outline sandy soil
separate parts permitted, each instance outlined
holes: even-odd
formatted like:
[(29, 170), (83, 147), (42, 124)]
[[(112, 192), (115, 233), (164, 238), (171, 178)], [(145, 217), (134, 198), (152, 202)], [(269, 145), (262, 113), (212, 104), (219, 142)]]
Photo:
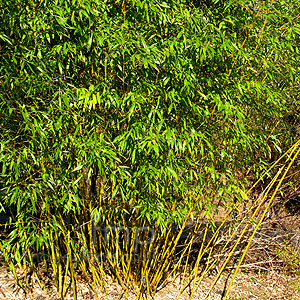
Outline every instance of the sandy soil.
[[(259, 274), (256, 272), (251, 271), (247, 273), (240, 272), (235, 280), (230, 292), (230, 299), (289, 299), (293, 300), (300, 299), (300, 279), (295, 277), (281, 275), (277, 272), (273, 272), (269, 274)], [(46, 300), (58, 300), (60, 299), (54, 286), (47, 282), (43, 291), (39, 286), (36, 280), (32, 279), (32, 292), (26, 295), (21, 288), (17, 286), (13, 275), (6, 266), (2, 266), (0, 270), (0, 299), (8, 299), (21, 300), (25, 299)], [(99, 291), (96, 293), (85, 283), (82, 282), (78, 284), (78, 299), (119, 299), (121, 292), (120, 286), (113, 282), (107, 287), (107, 292)], [(178, 292), (180, 286), (178, 280), (173, 283), (170, 283), (155, 295), (154, 299), (189, 299), (189, 290), (184, 291), (180, 296)], [(205, 277), (194, 293), (192, 299), (204, 299), (205, 296), (214, 278), (215, 277)], [(224, 287), (229, 277), (223, 274), (213, 291), (208, 298), (212, 300), (221, 300), (224, 292)], [(66, 300), (73, 299), (72, 293), (69, 289), (66, 296)], [(135, 295), (131, 294), (128, 299), (138, 299)], [(22, 275), (22, 271), (19, 269), (19, 275)]]

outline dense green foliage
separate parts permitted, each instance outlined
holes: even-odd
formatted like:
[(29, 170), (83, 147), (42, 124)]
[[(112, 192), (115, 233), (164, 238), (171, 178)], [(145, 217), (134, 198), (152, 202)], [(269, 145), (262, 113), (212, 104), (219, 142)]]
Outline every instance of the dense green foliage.
[[(266, 1), (262, 4), (231, 0), (214, 1), (98, 0), (41, 0), (37, 1), (1, 0), (0, 5), (0, 194), (1, 208), (11, 209), (19, 228), (17, 237), (23, 250), (31, 243), (35, 248), (48, 242), (50, 229), (61, 224), (57, 214), (86, 215), (82, 220), (89, 220), (94, 212), (129, 219), (134, 208), (139, 217), (156, 220), (163, 225), (176, 218), (183, 219), (189, 209), (211, 212), (217, 203), (226, 207), (234, 198), (245, 199), (244, 188), (248, 178), (254, 178), (294, 142), (298, 135), (299, 101), (299, 1)], [(30, 216), (36, 216), (45, 222), (40, 226), (35, 223), (21, 223)]]
[[(175, 202), (179, 213), (188, 205), (210, 208), (213, 198), (219, 195), (222, 201), (239, 186), (235, 181), (236, 173), (252, 167), (261, 168), (269, 148), (266, 141), (277, 149), (292, 136), (291, 132), (279, 131), (275, 127), (288, 112), (294, 112), (298, 104), (297, 94), (299, 29), (296, 18), (298, 5), (294, 2), (271, 1), (261, 8), (232, 1), (203, 2), (191, 4), (183, 2), (127, 1), (9, 1), (1, 4), (1, 126), (2, 201), (17, 204), (17, 212), (23, 214), (40, 212), (49, 206), (57, 209), (60, 205), (67, 210), (77, 207), (82, 197), (89, 197), (89, 192), (100, 199), (102, 206), (120, 211), (137, 206), (141, 208), (141, 214), (149, 218), (168, 218), (168, 207)], [(91, 189), (79, 192), (80, 180), (84, 180)]]

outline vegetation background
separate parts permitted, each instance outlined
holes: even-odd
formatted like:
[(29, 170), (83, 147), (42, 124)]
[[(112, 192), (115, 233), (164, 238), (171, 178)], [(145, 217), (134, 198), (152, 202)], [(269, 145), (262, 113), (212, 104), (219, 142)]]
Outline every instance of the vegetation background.
[[(93, 221), (136, 226), (151, 225), (157, 234), (157, 242), (151, 245), (167, 261), (174, 251), (181, 234), (172, 234), (171, 223), (186, 223), (190, 217), (213, 218), (222, 208), (232, 212), (241, 202), (246, 212), (254, 207), (255, 200), (277, 199), (281, 205), (286, 194), (297, 190), (299, 169), (297, 157), (299, 148), (299, 1), (279, 0), (252, 2), (242, 0), (200, 1), (178, 1), (54, 0), (28, 1), (8, 0), (0, 2), (0, 138), (0, 209), (11, 215), (9, 239), (1, 242), (1, 248), (13, 271), (16, 264), (33, 266), (32, 253), (50, 249), (52, 270), (60, 294), (64, 297), (66, 280), (70, 275), (76, 293), (76, 268), (92, 273), (93, 282), (103, 282), (107, 269), (88, 263), (74, 264), (71, 259), (61, 263), (56, 257), (61, 253), (77, 256), (83, 248), (96, 253), (101, 249), (117, 255), (109, 259), (110, 270), (122, 286), (139, 290), (138, 295), (153, 294), (166, 278), (173, 273), (172, 264), (142, 263), (137, 267), (120, 261), (120, 253), (133, 251), (132, 243), (127, 247), (114, 242), (107, 247), (100, 235), (96, 246), (92, 239)], [(200, 252), (194, 271), (198, 268), (204, 252)], [(163, 238), (171, 247), (159, 248)], [(258, 197), (259, 192), (268, 190), (266, 196)], [(258, 194), (247, 192), (251, 185)], [(139, 285), (146, 278), (149, 285)], [(253, 187), (258, 178), (260, 183)]]

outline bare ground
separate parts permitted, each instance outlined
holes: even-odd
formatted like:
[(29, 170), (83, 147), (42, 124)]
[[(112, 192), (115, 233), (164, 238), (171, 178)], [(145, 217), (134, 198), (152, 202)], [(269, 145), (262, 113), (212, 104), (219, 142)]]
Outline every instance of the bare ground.
[[(235, 280), (230, 292), (230, 299), (289, 299), (293, 300), (300, 299), (300, 279), (292, 276), (282, 275), (277, 272), (263, 273), (259, 273), (247, 270), (247, 272), (240, 272)], [(13, 275), (6, 266), (2, 266), (0, 272), (0, 299), (12, 299), (17, 300), (21, 299), (50, 300), (59, 300), (59, 297), (54, 286), (50, 283), (46, 284), (44, 291), (40, 288), (37, 282), (33, 279), (32, 286), (32, 292), (26, 295), (21, 288), (17, 286)], [(117, 283), (113, 282), (107, 287), (107, 291), (100, 291), (96, 293), (91, 290), (89, 286), (82, 282), (78, 284), (78, 299), (119, 299), (121, 294), (121, 290)], [(189, 290), (184, 291), (181, 295), (177, 295), (180, 286), (178, 281), (175, 281), (156, 294), (154, 299), (189, 299)], [(204, 299), (214, 277), (205, 277), (193, 295), (192, 299)], [(218, 283), (208, 298), (209, 299), (221, 300), (224, 295), (224, 287), (229, 275), (223, 274)], [(68, 291), (66, 299), (73, 299), (72, 292)], [(131, 294), (128, 299), (138, 299), (135, 295)], [(22, 275), (21, 269), (18, 275)]]

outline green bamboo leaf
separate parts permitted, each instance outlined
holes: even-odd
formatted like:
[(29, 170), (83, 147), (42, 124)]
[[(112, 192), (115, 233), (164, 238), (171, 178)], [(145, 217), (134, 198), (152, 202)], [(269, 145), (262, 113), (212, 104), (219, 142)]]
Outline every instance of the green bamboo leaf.
[(77, 166), (77, 167), (72, 170), (72, 172), (75, 172), (81, 170), (83, 168), (84, 164), (80, 165)]

